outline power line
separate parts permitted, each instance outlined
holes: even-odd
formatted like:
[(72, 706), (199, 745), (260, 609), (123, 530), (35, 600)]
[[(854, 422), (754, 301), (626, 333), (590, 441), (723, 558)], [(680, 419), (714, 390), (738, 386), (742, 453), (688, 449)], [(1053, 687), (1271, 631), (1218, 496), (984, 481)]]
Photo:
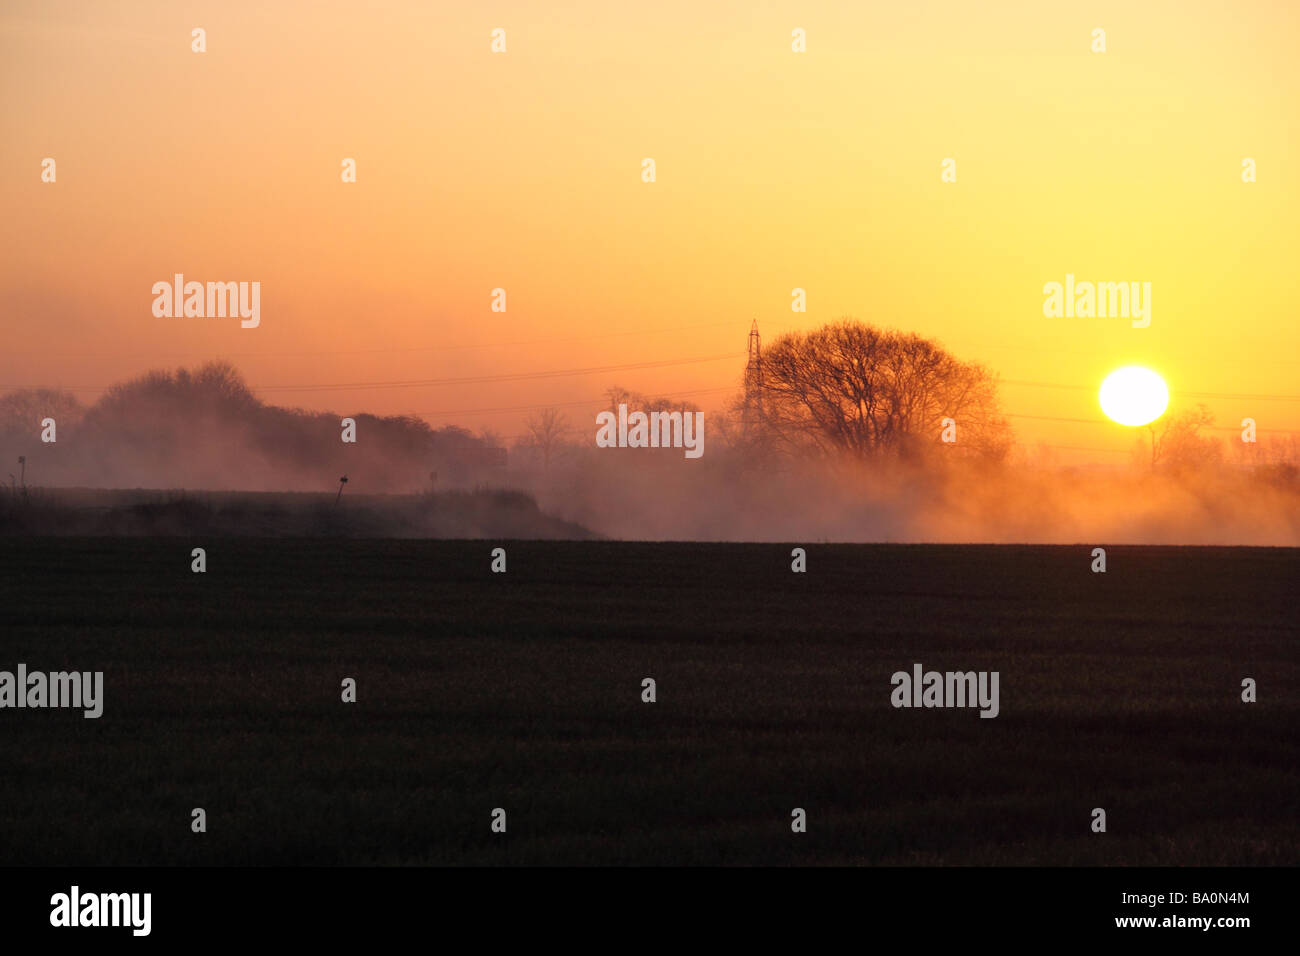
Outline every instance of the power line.
[[(549, 371), (476, 376), (456, 378), (344, 383), (300, 384), (273, 384), (253, 387), (255, 391), (323, 391), (436, 386), (531, 380), (543, 378), (667, 367), (675, 365), (704, 363), (742, 357), (742, 352), (708, 357)], [(624, 332), (571, 338), (529, 340), (510, 343), (486, 343), (479, 345), (421, 347), (328, 352), (278, 353), (242, 353), (268, 357), (283, 357), (289, 355), (361, 354), (361, 351), (384, 352), (451, 350), (537, 344), (636, 334), (673, 331), (669, 329)], [(1186, 391), (1179, 394), (1187, 397), (1219, 400), (1300, 402), (1300, 395)], [(1095, 386), (1010, 379), (997, 379), (998, 385), (1078, 391), (1093, 391)], [(2, 390), (45, 389), (73, 392), (102, 392), (112, 387), (105, 385), (1, 385)], [(1087, 421), (1082, 419), (1052, 418), (1048, 416), (1014, 415), (1010, 417)], [(693, 329), (709, 326), (690, 326), (677, 329)]]
[(1103, 419), (1091, 419), (1051, 416), (1010, 413), (1004, 413), (1005, 417), (1049, 421), (1082, 423), (1091, 424), (1115, 424)]
[[(545, 403), (491, 408), (458, 409), (419, 413), (425, 416), (438, 416), (456, 414), (483, 414), (538, 410), (551, 408), (576, 407), (607, 404), (608, 397), (589, 400)], [(656, 398), (680, 397), (737, 390), (735, 386), (724, 386), (654, 394)]]
[[(1011, 345), (1003, 343), (991, 344), (985, 343), (962, 350), (965, 354), (989, 349), (996, 350), (1025, 351), (1037, 354), (1059, 354), (1059, 349), (1053, 346)], [(1252, 358), (1248, 360), (1215, 359), (1220, 364), (1229, 364), (1254, 368), (1261, 365), (1282, 366), (1293, 366), (1300, 364), (1297, 360)], [(1097, 356), (1115, 356), (1116, 350), (1112, 348), (1079, 349), (1071, 347), (1070, 354), (1081, 354)]]
[[(223, 358), (272, 358), (452, 351), (538, 345), (641, 335), (650, 335), (730, 326), (736, 323), (728, 322), (702, 323), (668, 328), (627, 330), (584, 335), (486, 343), (312, 351), (268, 352), (221, 352)], [(92, 353), (62, 352), (42, 352), (9, 352), (11, 356), (39, 356), (61, 358), (83, 358), (126, 357), (150, 359), (174, 358), (184, 356), (211, 357), (210, 352), (166, 352), (149, 355), (131, 352), (96, 352)]]
[(1091, 386), (1074, 385), (1070, 384), (1047, 383), (1030, 381), (999, 379), (996, 384), (1019, 386), (1049, 388), (1071, 390), (1092, 390)]
[[(740, 352), (724, 355), (582, 368), (437, 379), (323, 384), (282, 384), (254, 387), (254, 391), (275, 392), (348, 391), (371, 389), (425, 387), (531, 380), (705, 363), (742, 357)], [(505, 413), (564, 407), (578, 407), (605, 404), (607, 398), (585, 400), (477, 408), (446, 409), (419, 413), (427, 417)], [(1008, 412), (1006, 418), (1109, 426), (1115, 424), (1105, 419), (1053, 416)], [(1185, 392), (1187, 396), (1233, 399), (1300, 401), (1300, 396), (1280, 396)], [(999, 384), (1072, 390), (1091, 390), (1090, 386), (1003, 379)], [(661, 397), (680, 397), (738, 390), (739, 386), (728, 385), (664, 393)], [(55, 388), (62, 391), (105, 391), (110, 386), (0, 386), (5, 389), (26, 388)], [(1297, 430), (1258, 428), (1260, 434), (1300, 434)], [(1206, 426), (1206, 431), (1237, 432), (1238, 427)], [(1117, 451), (1113, 449), (1089, 449), (1082, 446), (1053, 446), (1078, 450)]]
[(1048, 447), (1057, 449), (1116, 454), (1131, 454), (1131, 449), (1113, 449), (1083, 446), (1062, 445), (1042, 443)]
[[(1004, 413), (1005, 417), (1046, 421), (1076, 423), (1113, 426), (1117, 423), (1104, 419), (1090, 419), (1010, 413)], [(1300, 434), (1300, 431), (1284, 429), (1256, 428), (1257, 433), (1284, 434)], [(1240, 427), (1228, 426), (1203, 426), (1207, 431), (1234, 432), (1240, 431)]]
[[(277, 384), (251, 387), (255, 392), (343, 391), (369, 389), (438, 386), (533, 380), (547, 378), (658, 368), (705, 363), (740, 358), (744, 353), (733, 353), (723, 355), (570, 369), (433, 379), (365, 382), (308, 384)], [(6, 390), (55, 388), (61, 391), (105, 391), (112, 386), (56, 386), (33, 385), (29, 386), (0, 386)]]
[[(1205, 398), (1221, 400), (1267, 401), (1300, 402), (1300, 395), (1273, 395), (1263, 394), (1180, 391), (1179, 395), (1192, 398)], [(1088, 385), (1050, 383), (1020, 380), (999, 379), (998, 384), (1029, 387), (1075, 390), (1093, 391), (1096, 387)]]
[(1205, 398), (1217, 400), (1271, 401), (1290, 402), (1300, 402), (1300, 396), (1294, 395), (1233, 394), (1225, 393), (1194, 392), (1184, 392), (1180, 394), (1195, 398)]
[(335, 391), (369, 389), (437, 386), (532, 380), (546, 378), (603, 373), (704, 363), (739, 358), (740, 352), (723, 355), (683, 359), (537, 372), (512, 373), (439, 379), (361, 383), (345, 383), (306, 385), (278, 385), (264, 386), (257, 390), (272, 392), (297, 391)]

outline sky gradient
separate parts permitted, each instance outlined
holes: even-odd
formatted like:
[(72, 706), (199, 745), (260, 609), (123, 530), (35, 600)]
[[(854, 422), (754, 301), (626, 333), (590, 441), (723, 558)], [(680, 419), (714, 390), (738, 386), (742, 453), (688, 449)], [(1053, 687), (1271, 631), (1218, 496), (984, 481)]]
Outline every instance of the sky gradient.
[[(0, 260), (0, 387), (66, 386), (90, 402), (100, 387), (151, 369), (229, 358), (268, 402), (344, 412), (406, 413), (516, 436), (529, 407), (559, 404), (585, 429), (607, 385), (689, 397), (712, 410), (738, 385), (751, 318), (768, 338), (846, 316), (935, 337), (959, 357), (983, 362), (1004, 379), (1001, 396), (1021, 442), (1056, 444), (1067, 461), (1121, 462), (1133, 433), (1102, 420), (1094, 389), (1114, 367), (1147, 364), (1169, 381), (1173, 411), (1205, 400), (1224, 429), (1251, 415), (1262, 429), (1300, 429), (1300, 334), (1296, 320), (1300, 8), (1291, 3), (999, 3), (996, 12), (965, 3), (607, 3), (9, 2), (0, 13), (0, 201), (7, 221)], [(156, 319), (150, 287), (178, 272), (198, 281), (261, 281), (262, 324), (246, 331), (233, 319)], [(1152, 323), (1142, 330), (1119, 318), (1044, 318), (1042, 285), (1070, 273), (1080, 280), (1151, 282)], [(450, 385), (310, 390), (301, 386), (520, 375), (651, 363), (680, 364)], [(1242, 157), (1257, 160), (1258, 183), (1241, 182)], [(792, 288), (807, 289), (808, 312), (790, 311)], [(357, 160), (357, 183), (340, 182), (342, 158)], [(506, 29), (507, 53), (490, 52), (492, 28)], [(57, 183), (41, 183), (42, 158), (57, 160)], [(191, 52), (192, 28), (207, 30), (207, 53)], [(793, 28), (807, 30), (807, 53), (791, 53)], [(508, 312), (490, 311), (495, 287), (507, 289)], [(1107, 52), (1090, 52), (1093, 28), (1105, 28)], [(657, 182), (641, 182), (642, 158), (656, 160)], [(945, 157), (956, 159), (957, 183), (940, 181)]]

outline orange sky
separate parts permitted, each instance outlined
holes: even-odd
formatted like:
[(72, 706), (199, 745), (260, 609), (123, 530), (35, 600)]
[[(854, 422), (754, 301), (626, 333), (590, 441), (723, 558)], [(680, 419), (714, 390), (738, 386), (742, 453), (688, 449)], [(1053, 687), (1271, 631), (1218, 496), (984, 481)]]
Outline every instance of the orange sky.
[[(1003, 376), (1005, 409), (1016, 415), (1100, 419), (1093, 388), (1112, 367), (1140, 362), (1166, 375), (1176, 409), (1204, 395), (1300, 397), (1295, 281), (1300, 207), (1298, 8), (1295, 3), (861, 3), (616, 3), (71, 2), (8, 0), (0, 14), (0, 200), (6, 224), (0, 261), (0, 386), (64, 385), (89, 402), (99, 386), (154, 368), (229, 357), (268, 401), (341, 411), (404, 412), (515, 436), (528, 406), (596, 400), (610, 383), (654, 393), (690, 392), (708, 410), (738, 381), (743, 358), (501, 382), (336, 391), (271, 390), (273, 386), (459, 378), (740, 356), (752, 317), (768, 338), (845, 315), (934, 336), (962, 358), (982, 360)], [(155, 319), (150, 288), (178, 271), (193, 279), (262, 282), (261, 327), (243, 331), (236, 319)], [(1071, 272), (1079, 279), (1152, 283), (1151, 327), (1133, 330), (1126, 319), (1044, 318), (1042, 286)], [(1013, 418), (1021, 440), (1061, 445), (1064, 460), (1121, 461), (1133, 438), (1123, 427)], [(1252, 415), (1263, 429), (1300, 429), (1300, 400), (1206, 399), (1224, 427)], [(790, 312), (791, 288), (807, 289), (808, 313)], [(1242, 157), (1258, 161), (1258, 183), (1241, 183)], [(490, 53), (490, 30), (506, 28), (507, 53)], [(357, 159), (358, 183), (340, 182), (342, 158)], [(492, 288), (507, 289), (508, 312), (490, 312)], [(207, 53), (191, 53), (191, 28), (207, 30)], [(1090, 53), (1092, 28), (1106, 29), (1107, 53)], [(808, 53), (790, 52), (793, 28), (807, 30)], [(57, 160), (57, 183), (40, 182), (42, 158)], [(656, 159), (658, 182), (641, 182), (641, 158)], [(957, 160), (957, 183), (939, 181), (944, 157)], [(584, 427), (596, 407), (566, 409)]]

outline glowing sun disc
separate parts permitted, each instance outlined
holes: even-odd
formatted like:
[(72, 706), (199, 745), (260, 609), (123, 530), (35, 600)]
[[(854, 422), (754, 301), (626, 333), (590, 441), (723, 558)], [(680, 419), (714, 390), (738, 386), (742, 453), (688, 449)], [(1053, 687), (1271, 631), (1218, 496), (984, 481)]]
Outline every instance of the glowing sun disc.
[(1104, 413), (1115, 422), (1128, 426), (1138, 426), (1145, 425), (1160, 417), (1169, 405), (1169, 393), (1166, 384), (1156, 372), (1140, 366), (1129, 366), (1117, 370), (1109, 374), (1102, 383), (1099, 392), (1099, 403)]

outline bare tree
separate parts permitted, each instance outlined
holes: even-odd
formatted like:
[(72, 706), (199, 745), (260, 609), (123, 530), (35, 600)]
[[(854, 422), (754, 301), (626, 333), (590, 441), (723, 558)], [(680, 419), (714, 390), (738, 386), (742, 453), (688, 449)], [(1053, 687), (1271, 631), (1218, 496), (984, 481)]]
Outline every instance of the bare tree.
[(71, 393), (52, 389), (19, 389), (0, 396), (0, 434), (30, 434), (32, 424), (47, 416), (56, 418), (61, 430), (65, 425), (78, 423), (84, 415), (85, 410)]
[(636, 395), (622, 386), (613, 385), (606, 388), (606, 399), (609, 410), (616, 410), (619, 404), (635, 404)]
[(780, 443), (792, 448), (814, 448), (824, 454), (845, 454), (862, 459), (886, 454), (914, 458), (940, 445), (944, 418), (951, 418), (957, 425), (956, 453), (995, 459), (1004, 457), (1010, 446), (1010, 430), (999, 409), (994, 378), (982, 365), (958, 361), (935, 342), (913, 334), (884, 330), (852, 320), (842, 320), (811, 332), (784, 335), (764, 352), (762, 385), (765, 425)]
[(685, 401), (675, 401), (665, 396), (653, 397), (627, 389), (621, 386), (616, 385), (606, 388), (607, 410), (615, 412), (620, 404), (627, 404), (629, 411), (660, 412), (671, 412), (675, 411), (683, 413), (699, 411), (699, 405)]
[(571, 430), (568, 421), (558, 409), (548, 408), (528, 417), (524, 422), (528, 433), (525, 440), (526, 445), (537, 450), (542, 458), (544, 468), (549, 468), (553, 459), (562, 449)]
[(1197, 469), (1222, 460), (1222, 445), (1216, 438), (1202, 434), (1202, 430), (1211, 428), (1215, 418), (1204, 403), (1176, 414), (1163, 417), (1160, 428), (1154, 423), (1148, 425), (1150, 440), (1150, 461), (1152, 469), (1163, 468), (1173, 471), (1183, 471)]
[(484, 446), (494, 448), (502, 447), (503, 443), (500, 433), (496, 430), (486, 426), (484, 426), (479, 429), (478, 440)]

